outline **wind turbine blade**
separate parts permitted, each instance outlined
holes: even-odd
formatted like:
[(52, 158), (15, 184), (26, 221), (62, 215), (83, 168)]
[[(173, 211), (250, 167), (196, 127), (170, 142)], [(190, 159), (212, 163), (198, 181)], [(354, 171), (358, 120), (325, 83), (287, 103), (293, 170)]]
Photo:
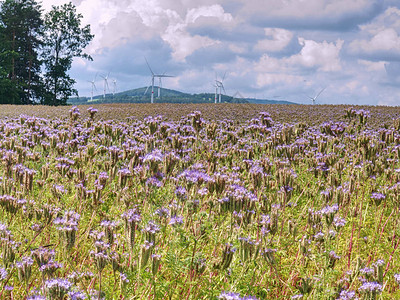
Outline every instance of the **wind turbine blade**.
[(226, 72), (225, 72), (223, 77), (221, 81), (222, 82), (223, 82), (226, 76)]
[(154, 76), (154, 73), (149, 64), (145, 56), (145, 60), (147, 65), (153, 76)]
[(322, 89), (317, 95), (314, 99), (316, 100), (319, 96), (326, 88), (326, 87)]
[(147, 87), (144, 93), (144, 95), (145, 95), (152, 84), (151, 81), (148, 87)]

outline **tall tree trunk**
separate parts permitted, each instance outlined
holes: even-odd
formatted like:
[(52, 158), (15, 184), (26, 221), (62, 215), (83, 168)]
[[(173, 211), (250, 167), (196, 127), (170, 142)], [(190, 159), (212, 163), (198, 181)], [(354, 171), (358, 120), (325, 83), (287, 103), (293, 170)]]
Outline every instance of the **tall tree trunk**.
[(15, 40), (16, 36), (15, 31), (14, 29), (12, 32), (12, 63), (11, 78), (14, 82), (15, 78), (15, 60), (14, 56), (15, 48)]
[(31, 83), (32, 59), (33, 61), (32, 54), (32, 42), (30, 34), (29, 36), (29, 58), (28, 75), (28, 84), (27, 95), (26, 104), (28, 104), (33, 101), (31, 101)]

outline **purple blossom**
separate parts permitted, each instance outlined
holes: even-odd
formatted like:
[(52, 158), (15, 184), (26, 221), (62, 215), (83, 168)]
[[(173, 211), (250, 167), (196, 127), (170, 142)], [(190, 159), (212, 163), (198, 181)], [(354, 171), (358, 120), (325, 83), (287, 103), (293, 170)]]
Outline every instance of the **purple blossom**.
[(33, 259), (29, 256), (24, 256), (20, 262), (19, 260), (16, 264), (16, 267), (20, 269), (29, 266), (33, 265)]
[(397, 283), (400, 284), (400, 273), (398, 274), (394, 274), (394, 277)]
[(120, 273), (121, 281), (123, 281), (125, 283), (129, 283), (130, 281), (127, 276), (126, 274), (122, 273)]
[(341, 218), (337, 216), (336, 215), (333, 221), (333, 224), (336, 229), (338, 229), (345, 226), (346, 222), (347, 221), (343, 218)]
[(171, 218), (169, 222), (169, 225), (174, 226), (178, 225), (183, 224), (183, 217), (181, 216), (175, 216), (171, 217)]
[(140, 212), (137, 208), (132, 208), (134, 209), (130, 209), (123, 213), (121, 216), (123, 218), (129, 223), (137, 223), (141, 221), (141, 217)]
[(162, 181), (161, 181), (156, 177), (155, 176), (148, 178), (146, 181), (146, 185), (157, 187), (162, 187), (163, 185)]
[(155, 214), (159, 216), (161, 218), (168, 218), (169, 216), (169, 209), (164, 207), (162, 207), (158, 209), (155, 212)]
[(187, 197), (186, 193), (187, 195), (187, 190), (183, 187), (182, 186), (178, 186), (177, 188), (176, 186), (175, 192), (176, 196), (181, 199), (185, 199)]
[(341, 257), (336, 254), (335, 251), (333, 251), (333, 250), (329, 252), (329, 257), (336, 260), (340, 259)]
[(143, 162), (162, 162), (163, 160), (163, 155), (160, 150), (155, 150), (150, 153), (146, 154), (143, 158)]
[(350, 291), (342, 290), (339, 296), (340, 297), (335, 300), (349, 300), (354, 299), (356, 295), (355, 292), (356, 291)]
[(386, 198), (387, 197), (383, 194), (379, 192), (373, 192), (371, 195), (371, 199), (378, 200), (382, 200)]
[(257, 298), (253, 296), (249, 296), (241, 297), (239, 293), (229, 292), (223, 291), (218, 297), (218, 299), (227, 300), (257, 300)]
[(74, 292), (69, 292), (68, 294), (71, 299), (72, 300), (83, 300), (87, 298), (85, 294), (83, 292), (79, 291), (72, 291)]
[(143, 230), (145, 232), (152, 234), (154, 234), (160, 231), (160, 226), (155, 223), (155, 222), (150, 220), (147, 225)]
[(382, 292), (382, 285), (376, 282), (365, 282), (360, 286), (358, 290), (362, 293), (378, 293)]
[(50, 297), (51, 299), (55, 298), (62, 299), (68, 292), (71, 288), (73, 284), (66, 279), (62, 278), (54, 278), (56, 279), (51, 279), (46, 281), (44, 285), (47, 293)]
[(25, 299), (30, 300), (46, 300), (46, 297), (39, 295), (32, 295), (30, 296), (29, 296)]
[(360, 268), (360, 272), (361, 274), (369, 276), (374, 274), (374, 270), (375, 269), (366, 267), (361, 269)]
[(320, 211), (322, 215), (326, 215), (335, 214), (338, 210), (339, 208), (337, 204), (335, 204), (331, 206), (328, 205), (321, 209)]
[(6, 269), (2, 268), (0, 268), (0, 281), (4, 280), (5, 279), (6, 279), (8, 274)]
[(203, 182), (206, 183), (212, 179), (210, 176), (202, 171), (198, 170), (185, 170), (185, 171), (181, 173), (178, 177), (178, 179), (182, 178), (186, 181), (193, 184), (202, 184)]
[(61, 218), (57, 218), (52, 222), (55, 224), (61, 226), (55, 227), (60, 231), (77, 231), (78, 229), (78, 224), (80, 219), (80, 215), (77, 213), (71, 210), (72, 211), (67, 211), (65, 212), (63, 217)]

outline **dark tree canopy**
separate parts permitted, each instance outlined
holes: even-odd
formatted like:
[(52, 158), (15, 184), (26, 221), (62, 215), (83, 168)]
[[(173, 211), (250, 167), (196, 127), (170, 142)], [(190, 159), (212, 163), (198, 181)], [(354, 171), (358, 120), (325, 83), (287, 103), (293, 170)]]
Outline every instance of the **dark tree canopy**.
[(0, 36), (1, 42), (0, 65), (2, 70), (0, 77), (3, 81), (1, 85), (7, 89), (3, 91), (5, 98), (0, 99), (2, 103), (7, 102), (22, 104), (31, 104), (40, 96), (43, 87), (41, 77), (41, 63), (39, 59), (39, 50), (41, 46), (41, 42), (40, 37), (43, 31), (43, 22), (41, 18), (41, 9), (39, 4), (34, 0), (17, 1), (11, 0), (7, 0), (2, 3), (0, 12), (1, 28), (1, 32)]
[(62, 104), (66, 104), (67, 99), (72, 95), (78, 93), (73, 87), (75, 80), (70, 77), (66, 72), (71, 68), (72, 62), (74, 57), (79, 57), (93, 59), (82, 51), (94, 37), (90, 32), (90, 25), (81, 28), (81, 23), (82, 15), (77, 13), (74, 4), (70, 3), (59, 6), (53, 6), (53, 8), (45, 17), (44, 21), (45, 25), (44, 44), (43, 55), (46, 72), (45, 77), (46, 88), (49, 94), (45, 99), (44, 104), (58, 105)]
[(80, 57), (91, 59), (91, 57), (83, 53), (83, 50), (94, 37), (90, 32), (90, 26), (81, 27), (82, 15), (77, 13), (75, 6), (71, 3), (60, 6), (53, 6), (52, 10), (43, 16), (40, 4), (35, 0), (5, 0), (0, 3), (0, 103), (23, 104), (33, 104), (37, 103), (53, 105), (64, 105), (70, 96), (78, 92), (73, 88), (75, 80), (68, 75), (74, 57)]

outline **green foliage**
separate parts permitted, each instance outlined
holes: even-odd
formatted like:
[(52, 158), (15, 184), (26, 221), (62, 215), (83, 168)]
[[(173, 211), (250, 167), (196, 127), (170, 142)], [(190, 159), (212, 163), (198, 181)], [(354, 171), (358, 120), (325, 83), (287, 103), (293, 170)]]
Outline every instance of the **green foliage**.
[(5, 95), (0, 95), (0, 103), (31, 104), (37, 101), (41, 96), (43, 86), (40, 73), (41, 63), (39, 59), (39, 49), (41, 45), (40, 37), (43, 29), (43, 22), (41, 18), (41, 9), (39, 4), (34, 0), (19, 1), (7, 0), (1, 4), (0, 13), (1, 26), (0, 29), (0, 84)]
[[(73, 88), (74, 81), (67, 73), (71, 67), (73, 57), (80, 57), (91, 59), (88, 55), (81, 52), (94, 37), (90, 33), (89, 25), (81, 28), (82, 15), (77, 13), (73, 4), (69, 3), (59, 7), (54, 7), (43, 19), (41, 5), (35, 0), (26, 0), (22, 1), (12, 0), (6, 0), (1, 3), (0, 10), (0, 104), (33, 104), (37, 103), (55, 105), (66, 104), (66, 100), (76, 92)], [(45, 74), (41, 74), (44, 66)]]
[(45, 28), (43, 52), (42, 54), (46, 70), (45, 77), (45, 82), (48, 93), (44, 99), (43, 104), (58, 105), (65, 105), (69, 97), (73, 94), (77, 94), (77, 92), (73, 87), (75, 80), (71, 78), (67, 73), (71, 66), (74, 57), (79, 57), (91, 60), (91, 57), (82, 51), (94, 37), (90, 32), (90, 25), (81, 28), (81, 23), (82, 15), (77, 13), (74, 5), (70, 2), (61, 6), (53, 6), (53, 9), (45, 15), (44, 24)]

